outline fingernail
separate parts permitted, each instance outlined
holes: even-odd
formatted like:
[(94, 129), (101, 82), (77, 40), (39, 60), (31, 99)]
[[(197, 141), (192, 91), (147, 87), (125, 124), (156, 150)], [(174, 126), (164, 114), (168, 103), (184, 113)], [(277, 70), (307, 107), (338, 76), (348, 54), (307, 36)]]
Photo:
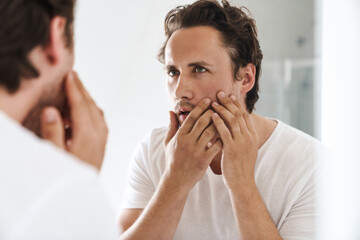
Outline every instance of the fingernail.
[(215, 118), (219, 117), (220, 116), (216, 113), (214, 113), (211, 115)]
[(47, 109), (45, 113), (45, 119), (47, 123), (52, 123), (56, 122), (56, 114), (55, 110), (50, 108), (51, 109)]
[(219, 94), (219, 95), (221, 98), (225, 98), (225, 93), (221, 91)]
[(220, 105), (216, 102), (213, 102), (212, 104), (213, 106), (217, 106)]
[(232, 101), (236, 101), (238, 99), (233, 95), (230, 96), (230, 97)]
[(73, 81), (72, 80), (74, 79), (74, 75), (72, 71), (70, 71), (68, 75), (69, 80)]
[(204, 101), (205, 104), (210, 104), (210, 102), (211, 102), (209, 98), (205, 98)]

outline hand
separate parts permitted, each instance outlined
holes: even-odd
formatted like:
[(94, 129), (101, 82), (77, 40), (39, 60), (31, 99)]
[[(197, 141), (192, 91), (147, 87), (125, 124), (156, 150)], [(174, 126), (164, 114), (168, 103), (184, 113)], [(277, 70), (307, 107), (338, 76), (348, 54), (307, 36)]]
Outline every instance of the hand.
[(255, 184), (254, 173), (254, 169), (258, 151), (259, 138), (253, 124), (251, 116), (246, 111), (239, 103), (235, 96), (228, 97), (225, 93), (221, 92), (218, 95), (221, 105), (215, 102), (212, 105), (213, 109), (217, 112), (212, 115), (213, 122), (220, 135), (223, 145), (223, 152), (221, 164), (224, 181), (229, 190), (246, 186), (250, 184)]
[(65, 134), (64, 119), (56, 108), (52, 107), (48, 107), (44, 108), (41, 118), (42, 132), (43, 138), (52, 142), (57, 146), (69, 152), (85, 162), (94, 166), (98, 169), (100, 169), (103, 161), (107, 139), (108, 131), (107, 125), (104, 118), (103, 113), (97, 106), (82, 84), (80, 80), (75, 72), (71, 72), (66, 76), (65, 85), (69, 108), (69, 117), (71, 130), (71, 134), (70, 138)]
[(210, 99), (204, 99), (190, 113), (180, 128), (178, 126), (178, 122), (177, 117), (174, 112), (170, 112), (170, 118), (171, 122), (165, 141), (165, 152), (167, 163), (167, 169), (165, 173), (174, 183), (188, 191), (203, 177), (210, 163), (222, 147), (220, 139), (218, 140), (210, 146), (209, 142), (216, 136), (217, 132), (215, 126), (211, 122), (211, 117), (214, 112), (213, 110), (206, 110), (210, 104)]

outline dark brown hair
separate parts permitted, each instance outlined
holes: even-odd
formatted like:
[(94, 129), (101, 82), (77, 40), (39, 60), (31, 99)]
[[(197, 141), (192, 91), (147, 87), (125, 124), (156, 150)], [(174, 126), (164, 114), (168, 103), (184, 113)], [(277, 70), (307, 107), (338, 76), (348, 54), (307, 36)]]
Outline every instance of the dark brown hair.
[(12, 93), (17, 91), (20, 85), (20, 79), (25, 78), (29, 79), (38, 77), (39, 73), (28, 60), (28, 54), (33, 48), (40, 45), (45, 46), (49, 40), (49, 31), (51, 19), (55, 16), (61, 16), (66, 18), (65, 35), (66, 42), (68, 47), (72, 46), (73, 42), (73, 25), (75, 0), (0, 0), (0, 85), (4, 86), (8, 91)]
[(166, 40), (162, 47), (158, 56), (159, 61), (164, 63), (164, 56), (166, 45), (169, 39), (174, 32), (182, 28), (188, 28), (198, 26), (209, 26), (213, 27), (221, 33), (223, 43), (225, 48), (227, 49), (232, 61), (232, 66), (235, 79), (237, 79), (237, 74), (240, 68), (245, 66), (249, 63), (254, 64), (256, 68), (255, 83), (252, 89), (247, 93), (246, 100), (247, 110), (251, 113), (258, 98), (259, 84), (259, 77), (261, 70), (261, 63), (263, 56), (257, 37), (257, 30), (255, 20), (250, 17), (243, 11), (244, 7), (240, 8), (232, 6), (226, 0), (222, 0), (222, 4), (215, 0), (199, 0), (190, 5), (180, 6), (175, 8), (169, 12), (166, 16), (164, 24)]

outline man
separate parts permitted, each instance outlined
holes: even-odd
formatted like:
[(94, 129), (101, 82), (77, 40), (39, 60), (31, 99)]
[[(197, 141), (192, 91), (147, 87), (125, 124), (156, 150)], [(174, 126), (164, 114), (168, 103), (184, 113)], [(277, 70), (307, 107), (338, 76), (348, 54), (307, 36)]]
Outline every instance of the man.
[(227, 1), (222, 1), (222, 5), (215, 1), (201, 0), (189, 5), (176, 8), (168, 13), (165, 20), (166, 41), (158, 56), (164, 64), (168, 74), (167, 86), (174, 105), (174, 111), (170, 112), (170, 126), (166, 128), (156, 129), (141, 142), (136, 150), (131, 164), (127, 189), (119, 220), (123, 231), (122, 239), (307, 239), (314, 239), (317, 213), (316, 202), (318, 167), (321, 161), (319, 151), (322, 147), (315, 139), (277, 120), (265, 118), (253, 112), (254, 106), (258, 98), (259, 78), (261, 67), (262, 54), (257, 37), (255, 22), (239, 8), (231, 6)]
[[(73, 20), (75, 0), (1, 0), (0, 5), (0, 143), (1, 148), (0, 189), (0, 239), (114, 239), (118, 234), (113, 222), (113, 215), (99, 182), (97, 172), (100, 168), (103, 160), (107, 135), (107, 127), (102, 113), (85, 89), (76, 74), (72, 71), (74, 59), (73, 42)], [(39, 138), (40, 136), (52, 143)]]

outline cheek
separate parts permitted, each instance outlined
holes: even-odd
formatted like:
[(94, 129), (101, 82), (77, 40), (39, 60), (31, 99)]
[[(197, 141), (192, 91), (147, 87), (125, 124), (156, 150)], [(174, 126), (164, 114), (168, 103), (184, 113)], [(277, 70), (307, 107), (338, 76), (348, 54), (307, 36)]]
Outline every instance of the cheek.
[(211, 85), (213, 86), (210, 86), (203, 88), (202, 97), (203, 98), (207, 97), (211, 99), (211, 101), (215, 101), (217, 100), (217, 96), (216, 98), (217, 92), (221, 89), (217, 86)]
[(168, 92), (168, 96), (169, 96), (171, 100), (175, 101), (175, 92), (176, 86), (175, 82), (168, 79), (166, 80), (166, 84)]
[(166, 83), (168, 91), (170, 92), (168, 93), (173, 93), (175, 90), (176, 85), (175, 82), (168, 79), (165, 81), (168, 83)]
[(213, 101), (217, 101), (217, 94), (219, 91), (223, 91), (228, 94), (233, 92), (232, 87), (233, 89), (233, 85), (232, 85), (230, 80), (228, 81), (227, 81), (224, 79), (219, 79), (217, 80), (215, 82), (215, 80), (210, 83), (206, 84), (205, 85), (201, 87), (202, 91), (202, 96), (203, 98), (206, 97), (210, 98)]

